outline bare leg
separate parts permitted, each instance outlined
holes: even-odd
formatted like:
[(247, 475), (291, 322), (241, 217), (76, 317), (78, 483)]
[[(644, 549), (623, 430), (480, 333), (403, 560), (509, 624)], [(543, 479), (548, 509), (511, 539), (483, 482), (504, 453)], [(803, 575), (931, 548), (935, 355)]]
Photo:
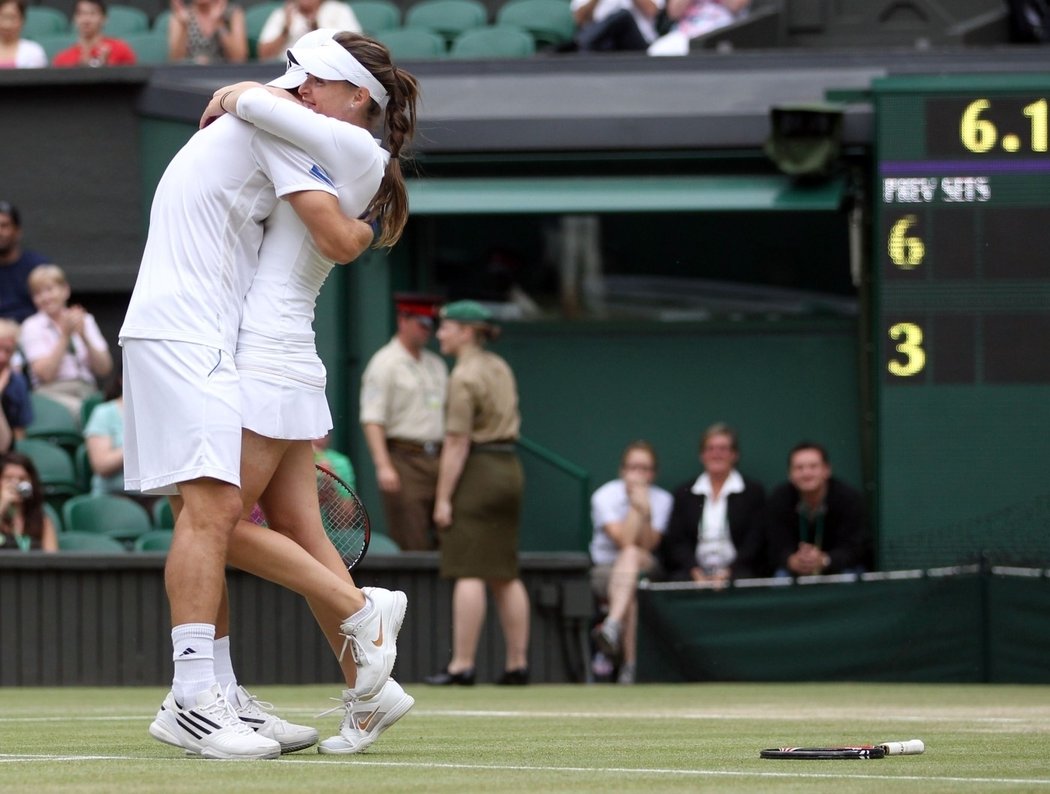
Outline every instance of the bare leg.
[(448, 673), (461, 673), (474, 669), (476, 653), (486, 613), (486, 593), (484, 581), (476, 578), (456, 579), (453, 592), (453, 656), (448, 666)]
[(643, 567), (648, 567), (651, 558), (648, 552), (637, 546), (630, 545), (623, 548), (618, 555), (611, 571), (608, 590), (609, 608), (608, 617), (623, 624), (628, 610), (634, 602), (636, 593), (638, 576)]
[(506, 648), (505, 670), (519, 670), (527, 667), (527, 654), (529, 630), (529, 601), (527, 592), (521, 579), (490, 581), (497, 606)]
[(637, 649), (637, 638), (636, 634), (638, 609), (636, 600), (632, 600), (624, 618), (622, 640), (623, 662), (633, 667), (636, 661)]

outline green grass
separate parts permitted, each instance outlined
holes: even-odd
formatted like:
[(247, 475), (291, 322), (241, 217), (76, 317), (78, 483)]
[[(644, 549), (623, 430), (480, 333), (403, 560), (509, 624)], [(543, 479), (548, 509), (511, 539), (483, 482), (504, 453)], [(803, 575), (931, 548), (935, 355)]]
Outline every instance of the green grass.
[[(158, 689), (0, 689), (0, 792), (300, 792), (350, 791), (365, 792), (653, 792), (657, 791), (802, 792), (1050, 792), (1050, 686), (806, 684), (691, 685), (478, 687), (449, 689), (410, 685), (417, 706), (362, 756), (321, 756), (311, 749), (275, 761), (240, 763), (194, 760), (150, 739), (145, 730), (164, 693)], [(873, 761), (760, 761), (758, 751), (764, 747), (865, 742), (923, 738), (926, 754)], [(337, 731), (339, 713), (316, 719), (339, 691), (336, 686), (258, 687), (256, 694), (279, 705), (282, 716), (319, 727), (323, 738)]]

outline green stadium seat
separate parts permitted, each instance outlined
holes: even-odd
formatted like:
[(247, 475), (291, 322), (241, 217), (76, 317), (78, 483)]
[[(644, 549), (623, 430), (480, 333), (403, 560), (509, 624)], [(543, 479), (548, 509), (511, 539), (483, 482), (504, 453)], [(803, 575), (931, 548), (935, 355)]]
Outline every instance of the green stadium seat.
[(32, 40), (36, 41), (44, 50), (49, 62), (60, 52), (74, 45), (78, 40), (76, 34), (72, 33), (54, 33), (56, 34), (38, 35), (33, 36)]
[(133, 546), (133, 550), (138, 552), (159, 551), (166, 551), (170, 549), (171, 544), (173, 537), (173, 531), (169, 529), (157, 529), (147, 532), (135, 539)]
[(134, 50), (137, 64), (150, 65), (162, 64), (167, 62), (169, 53), (167, 36), (166, 32), (153, 31), (149, 31), (125, 35), (122, 39)]
[(93, 472), (91, 468), (89, 456), (86, 445), (86, 443), (81, 443), (76, 449), (73, 456), (75, 478), (78, 488), (81, 493), (88, 493), (91, 488), (91, 483)]
[(161, 33), (166, 37), (168, 32), (168, 27), (171, 16), (171, 10), (164, 10), (157, 15), (154, 20), (151, 28), (154, 32)]
[(160, 497), (153, 505), (151, 510), (153, 525), (156, 529), (174, 529), (174, 517), (169, 498), (165, 497)]
[(444, 37), (433, 31), (422, 28), (401, 28), (386, 31), (376, 34), (375, 38), (388, 47), (394, 60), (407, 59), (426, 59), (443, 58), (448, 54)]
[(105, 535), (87, 532), (71, 531), (64, 531), (58, 534), (59, 551), (69, 551), (110, 554), (121, 554), (126, 553), (125, 547), (118, 541)]
[(34, 416), (33, 420), (26, 429), (26, 437), (45, 440), (61, 447), (71, 454), (84, 440), (77, 422), (66, 407), (38, 392), (31, 392), (30, 397)]
[(59, 511), (52, 505), (45, 501), (43, 505), (43, 508), (46, 515), (51, 521), (55, 528), (56, 532), (61, 533), (64, 528)]
[(388, 0), (353, 0), (349, 4), (361, 25), (363, 30), (367, 35), (374, 36), (380, 32), (395, 29), (401, 25), (401, 13), (400, 8)]
[(272, 0), (267, 0), (245, 9), (245, 18), (246, 34), (249, 44), (251, 57), (256, 59), (258, 40), (262, 30), (267, 20), (273, 11), (283, 7), (283, 2), (276, 2)]
[(407, 10), (405, 17), (405, 27), (410, 28), (420, 27), (440, 33), (449, 44), (464, 31), (486, 25), (488, 15), (485, 6), (477, 0), (422, 0)]
[(374, 532), (370, 534), (369, 543), (366, 555), (373, 554), (400, 554), (401, 550), (398, 544), (390, 537), (381, 533)]
[(68, 531), (89, 532), (105, 535), (117, 540), (130, 542), (154, 528), (148, 511), (138, 503), (124, 496), (116, 494), (106, 494), (98, 495), (82, 494), (69, 499), (62, 506), (63, 523)]
[(116, 4), (108, 6), (104, 31), (106, 35), (118, 38), (126, 38), (129, 34), (147, 32), (150, 27), (149, 15), (143, 10), (132, 6)]
[(83, 402), (81, 406), (80, 419), (80, 427), (86, 426), (95, 407), (105, 401), (105, 395), (100, 390), (89, 395)]
[(500, 7), (496, 15), (496, 22), (500, 25), (512, 25), (522, 28), (532, 35), (539, 47), (556, 47), (572, 40), (576, 30), (576, 25), (567, 0), (511, 0)]
[(15, 449), (32, 460), (37, 470), (46, 499), (54, 504), (59, 504), (67, 498), (82, 493), (77, 484), (73, 460), (66, 450), (44, 439), (36, 438), (28, 438), (15, 441)]
[(21, 36), (39, 42), (39, 37), (62, 33), (66, 33), (71, 31), (70, 21), (67, 15), (57, 9), (44, 6), (29, 6), (26, 11), (25, 19)]
[(532, 56), (535, 52), (535, 43), (531, 35), (521, 28), (509, 26), (486, 26), (465, 31), (454, 40), (450, 52), (450, 58), (520, 58)]

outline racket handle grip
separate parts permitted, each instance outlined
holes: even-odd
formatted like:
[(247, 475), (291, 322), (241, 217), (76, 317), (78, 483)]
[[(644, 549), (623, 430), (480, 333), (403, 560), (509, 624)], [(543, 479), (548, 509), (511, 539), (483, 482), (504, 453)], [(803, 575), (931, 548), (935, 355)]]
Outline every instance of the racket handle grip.
[(879, 746), (885, 751), (886, 755), (904, 755), (921, 754), (925, 751), (925, 746), (922, 740), (916, 739), (912, 740), (882, 743)]

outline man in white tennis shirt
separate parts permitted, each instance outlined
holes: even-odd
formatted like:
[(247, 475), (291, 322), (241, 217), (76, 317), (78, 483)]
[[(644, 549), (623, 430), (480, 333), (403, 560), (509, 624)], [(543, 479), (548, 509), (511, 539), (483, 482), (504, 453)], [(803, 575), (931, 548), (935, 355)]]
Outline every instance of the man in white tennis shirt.
[[(171, 162), (157, 187), (143, 260), (120, 338), (124, 351), (126, 481), (129, 488), (160, 494), (178, 494), (181, 504), (164, 575), (171, 609), (174, 666), (172, 727), (179, 745), (191, 752), (212, 758), (272, 758), (280, 754), (281, 745), (242, 723), (215, 680), (213, 660), (214, 622), (222, 594), (228, 537), (242, 511), (239, 487), (241, 425), (238, 380), (233, 360), (244, 297), (257, 267), (264, 222), (284, 198), (310, 231), (321, 253), (335, 261), (352, 261), (371, 243), (371, 228), (341, 214), (335, 192), (321, 168), (301, 150), (232, 117), (220, 119), (193, 137)], [(382, 637), (382, 611), (367, 603), (357, 630), (369, 640)], [(390, 672), (360, 667), (357, 686), (378, 693)]]

